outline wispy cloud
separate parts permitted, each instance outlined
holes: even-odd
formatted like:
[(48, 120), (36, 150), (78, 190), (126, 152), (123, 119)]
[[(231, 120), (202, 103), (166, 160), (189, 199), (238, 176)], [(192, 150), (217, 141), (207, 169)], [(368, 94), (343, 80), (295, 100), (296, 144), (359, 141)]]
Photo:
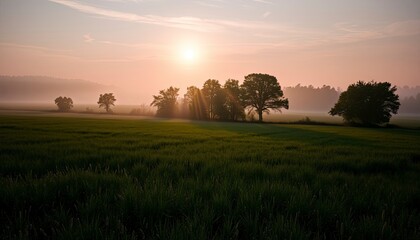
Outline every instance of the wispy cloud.
[(103, 1), (108, 2), (123, 3), (138, 3), (142, 2), (157, 1), (155, 0), (100, 0)]
[(267, 11), (268, 12), (263, 13), (262, 16), (264, 18), (266, 18), (271, 15), (271, 12)]
[(22, 44), (12, 43), (4, 42), (0, 42), (0, 46), (15, 48), (27, 49), (39, 51), (43, 52), (47, 52), (52, 53), (50, 52), (59, 53), (68, 53), (72, 52), (71, 50), (61, 49), (57, 49), (45, 47), (32, 45)]
[(121, 21), (135, 22), (139, 23), (156, 25), (175, 28), (186, 29), (196, 31), (209, 32), (220, 31), (227, 28), (259, 29), (266, 29), (270, 27), (259, 22), (245, 21), (235, 21), (215, 19), (206, 19), (186, 16), (182, 17), (168, 17), (153, 15), (141, 15), (118, 11), (110, 10), (86, 4), (71, 0), (48, 0), (51, 2), (57, 3), (81, 12), (100, 17)]
[[(0, 42), (0, 51), (2, 47), (9, 49), (19, 49), (32, 52), (35, 52), (41, 56), (64, 59), (77, 61), (88, 62), (104, 62), (102, 63), (111, 62), (135, 62), (139, 61), (155, 59), (159, 58), (159, 56), (151, 55), (139, 55), (119, 57), (105, 57), (101, 58), (87, 57), (83, 57), (77, 54), (71, 50), (55, 49), (41, 46), (21, 44), (12, 43), (4, 42)], [(121, 46), (122, 44), (115, 43), (103, 41), (98, 41), (99, 43), (108, 44), (117, 44)]]
[[(238, 44), (236, 49), (242, 49), (243, 53), (273, 52), (285, 50), (286, 51), (296, 51), (314, 49), (326, 46), (331, 46), (339, 44), (347, 44), (358, 43), (389, 38), (402, 37), (407, 37), (420, 35), (420, 20), (413, 20), (409, 21), (403, 21), (386, 24), (379, 26), (364, 27), (348, 23), (339, 23), (335, 24), (329, 29), (305, 29), (290, 27), (284, 27), (275, 32), (271, 32), (255, 33), (254, 36), (261, 40), (253, 43), (250, 42), (242, 44)], [(284, 33), (288, 33), (286, 37)]]
[(223, 7), (214, 3), (203, 1), (194, 1), (194, 3), (195, 3), (202, 6), (206, 7), (221, 8)]
[(420, 20), (411, 20), (409, 21), (402, 21), (391, 23), (386, 25), (367, 28), (364, 28), (357, 25), (346, 23), (339, 23), (335, 24), (335, 28), (337, 32), (336, 35), (331, 38), (331, 41), (335, 41), (341, 43), (347, 43), (364, 41), (378, 39), (418, 35), (420, 34)]
[(273, 4), (273, 2), (266, 0), (252, 0), (255, 2), (267, 4)]
[(95, 39), (90, 36), (90, 34), (86, 34), (82, 36), (84, 37), (83, 38), (85, 42), (90, 43), (94, 41)]

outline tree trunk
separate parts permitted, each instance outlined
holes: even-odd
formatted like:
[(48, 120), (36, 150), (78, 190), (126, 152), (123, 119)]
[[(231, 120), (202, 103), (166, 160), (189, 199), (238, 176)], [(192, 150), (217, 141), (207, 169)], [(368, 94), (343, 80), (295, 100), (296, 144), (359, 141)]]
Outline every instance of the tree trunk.
[(259, 122), (262, 122), (262, 118), (263, 120), (262, 116), (263, 112), (262, 111), (258, 111), (259, 118)]

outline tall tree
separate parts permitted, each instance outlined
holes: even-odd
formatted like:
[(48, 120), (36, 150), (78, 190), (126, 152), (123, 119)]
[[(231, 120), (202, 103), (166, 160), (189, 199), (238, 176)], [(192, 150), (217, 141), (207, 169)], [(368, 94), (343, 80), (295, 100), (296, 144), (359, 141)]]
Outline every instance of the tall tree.
[(229, 110), (227, 104), (227, 93), (224, 88), (221, 88), (217, 89), (214, 100), (214, 119), (225, 120), (229, 120)]
[(55, 99), (55, 103), (60, 111), (65, 112), (69, 111), (73, 106), (73, 100), (69, 97), (64, 97), (60, 96)]
[(112, 93), (103, 93), (105, 94), (100, 94), (99, 99), (97, 103), (98, 105), (99, 103), (99, 108), (104, 107), (107, 113), (112, 112), (111, 107), (111, 106), (115, 106), (114, 103), (116, 100)]
[(188, 103), (190, 116), (191, 118), (201, 120), (206, 119), (206, 117), (207, 107), (203, 96), (200, 89), (194, 86), (191, 86), (187, 88), (187, 92), (184, 96), (185, 101)]
[(171, 86), (168, 89), (159, 91), (159, 95), (154, 95), (153, 97), (154, 99), (151, 105), (157, 107), (157, 111), (156, 115), (160, 117), (174, 117), (177, 112), (177, 100), (178, 96), (179, 88), (175, 88)]
[(215, 119), (216, 117), (216, 106), (217, 96), (221, 88), (221, 86), (218, 80), (212, 79), (208, 79), (204, 84), (202, 89), (202, 93), (206, 102), (207, 106), (207, 114), (209, 119)]
[(367, 125), (387, 123), (390, 119), (392, 114), (397, 114), (400, 105), (399, 96), (395, 94), (396, 86), (392, 87), (390, 83), (386, 82), (373, 82), (375, 81), (367, 82), (360, 81), (355, 84), (350, 85), (347, 90), (341, 94), (338, 101), (328, 114), (342, 116), (345, 121), (352, 123), (359, 123)]
[(269, 113), (269, 110), (272, 109), (279, 112), (282, 107), (288, 109), (288, 99), (283, 98), (283, 92), (276, 78), (276, 77), (266, 74), (260, 74), (254, 73), (246, 76), (244, 81), (241, 86), (244, 105), (253, 109), (257, 112), (259, 117), (259, 121), (262, 122), (263, 118), (262, 116), (264, 112)]
[(225, 83), (223, 87), (226, 97), (226, 107), (228, 114), (228, 119), (232, 121), (236, 121), (239, 119), (244, 118), (245, 114), (243, 105), (240, 99), (241, 90), (240, 89), (239, 81), (237, 80), (232, 79), (228, 79)]

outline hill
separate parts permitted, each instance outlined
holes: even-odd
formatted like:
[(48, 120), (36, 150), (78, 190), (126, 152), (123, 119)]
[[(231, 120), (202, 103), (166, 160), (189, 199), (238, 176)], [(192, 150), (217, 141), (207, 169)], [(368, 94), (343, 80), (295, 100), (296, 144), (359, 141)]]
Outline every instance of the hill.
[(84, 103), (89, 103), (96, 102), (99, 94), (105, 92), (113, 92), (117, 89), (116, 87), (104, 85), (89, 81), (77, 79), (68, 79), (40, 76), (4, 76), (0, 75), (0, 102), (50, 102), (59, 96), (70, 96), (75, 102)]

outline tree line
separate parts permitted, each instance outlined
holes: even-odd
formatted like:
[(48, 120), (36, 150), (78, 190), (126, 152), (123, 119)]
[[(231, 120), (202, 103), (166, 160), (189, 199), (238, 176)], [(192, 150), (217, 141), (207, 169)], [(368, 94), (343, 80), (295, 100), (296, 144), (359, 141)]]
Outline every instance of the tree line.
[(286, 87), (284, 90), (284, 94), (289, 100), (290, 104), (289, 106), (291, 110), (317, 111), (325, 112), (329, 110), (333, 104), (337, 102), (340, 94), (339, 90), (333, 87), (325, 85), (321, 87), (313, 87), (312, 85), (306, 86), (302, 86), (299, 84), (293, 87)]
[(419, 93), (415, 96), (405, 97), (405, 98), (401, 100), (401, 105), (400, 112), (414, 114), (419, 114), (420, 112), (420, 93)]
[(241, 86), (238, 80), (229, 79), (222, 85), (218, 80), (210, 79), (204, 82), (202, 88), (191, 86), (187, 88), (187, 92), (181, 100), (177, 101), (179, 94), (179, 88), (173, 87), (159, 91), (159, 94), (153, 96), (154, 99), (151, 105), (157, 107), (157, 111), (156, 115), (159, 117), (186, 117), (199, 120), (228, 120), (232, 121), (245, 120), (246, 115), (246, 111), (251, 115), (254, 111), (258, 116), (258, 121), (263, 122), (263, 113), (269, 113), (270, 110), (279, 111), (283, 108), (288, 109), (288, 99), (283, 97), (283, 93), (276, 77), (266, 74), (254, 73), (246, 76)]
[[(172, 86), (166, 89), (160, 90), (158, 95), (153, 95), (153, 100), (150, 105), (157, 108), (156, 116), (169, 118), (178, 117), (202, 120), (245, 121), (248, 115), (252, 121), (254, 114), (258, 114), (258, 121), (263, 122), (263, 114), (271, 111), (279, 111), (283, 108), (289, 109), (289, 99), (285, 97), (277, 78), (267, 74), (253, 73), (246, 76), (240, 85), (238, 80), (229, 79), (222, 85), (218, 80), (212, 79), (205, 81), (202, 87), (190, 86), (183, 98), (179, 99), (179, 88)], [(328, 113), (333, 116), (342, 116), (345, 122), (366, 125), (374, 125), (388, 123), (392, 115), (397, 113), (400, 107), (399, 96), (394, 92), (398, 89), (387, 82), (367, 82), (359, 81), (349, 86), (346, 91), (340, 94), (337, 101)], [(321, 88), (302, 87), (299, 85), (294, 88), (289, 88), (289, 90), (303, 89), (310, 93), (323, 93), (327, 95), (324, 99), (336, 98), (337, 90), (326, 85)], [(106, 93), (100, 95), (97, 103), (109, 113), (112, 112), (111, 108), (116, 100), (112, 93)], [(68, 111), (74, 106), (71, 98), (61, 96), (54, 100), (60, 111)], [(414, 101), (420, 100), (420, 93), (415, 100)]]

